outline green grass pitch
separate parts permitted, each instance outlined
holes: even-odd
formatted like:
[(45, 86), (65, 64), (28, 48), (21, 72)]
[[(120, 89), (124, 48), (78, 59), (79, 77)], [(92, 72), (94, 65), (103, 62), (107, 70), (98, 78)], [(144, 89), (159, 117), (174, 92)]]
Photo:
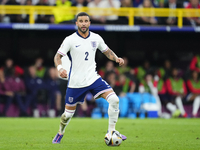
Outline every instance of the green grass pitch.
[(60, 144), (52, 144), (51, 142), (58, 130), (59, 122), (59, 118), (37, 118), (39, 119), (31, 118), (0, 118), (0, 149), (5, 150), (54, 150), (58, 149), (63, 150), (104, 150), (108, 149), (117, 150), (159, 150), (200, 150), (200, 119), (119, 119), (116, 128), (118, 130), (123, 134), (127, 136), (127, 140), (123, 142), (119, 147), (108, 147), (104, 142), (104, 137), (106, 133), (108, 124), (108, 120), (106, 119), (77, 118), (73, 118), (67, 128), (66, 133), (63, 138)]

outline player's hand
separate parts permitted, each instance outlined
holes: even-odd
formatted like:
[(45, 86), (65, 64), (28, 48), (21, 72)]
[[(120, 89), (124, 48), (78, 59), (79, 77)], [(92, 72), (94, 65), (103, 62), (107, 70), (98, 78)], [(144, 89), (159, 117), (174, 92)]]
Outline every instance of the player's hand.
[(67, 78), (67, 71), (65, 69), (61, 68), (58, 72), (60, 76), (60, 77), (65, 78)]
[(116, 61), (117, 64), (118, 62), (120, 67), (121, 66), (124, 64), (124, 60), (121, 58), (117, 58)]

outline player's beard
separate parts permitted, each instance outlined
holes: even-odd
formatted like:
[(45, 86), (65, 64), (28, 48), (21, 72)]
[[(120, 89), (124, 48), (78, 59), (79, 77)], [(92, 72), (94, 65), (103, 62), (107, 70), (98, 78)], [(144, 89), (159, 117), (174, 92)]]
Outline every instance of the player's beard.
[(88, 30), (90, 28), (84, 27), (86, 28), (84, 32), (81, 27), (78, 27), (78, 30), (82, 32), (84, 35)]

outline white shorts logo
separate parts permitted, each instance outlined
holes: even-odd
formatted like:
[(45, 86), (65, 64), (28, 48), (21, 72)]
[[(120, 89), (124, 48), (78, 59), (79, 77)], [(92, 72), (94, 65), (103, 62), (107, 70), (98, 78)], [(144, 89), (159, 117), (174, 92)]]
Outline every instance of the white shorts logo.
[(73, 97), (69, 97), (69, 102), (72, 103), (73, 101)]

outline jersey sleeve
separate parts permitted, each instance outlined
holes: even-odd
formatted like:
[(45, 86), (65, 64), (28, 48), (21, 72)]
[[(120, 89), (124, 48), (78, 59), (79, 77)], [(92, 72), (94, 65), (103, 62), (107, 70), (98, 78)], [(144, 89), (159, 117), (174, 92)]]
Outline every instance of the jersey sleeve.
[(102, 37), (99, 36), (99, 42), (98, 49), (103, 53), (107, 51), (109, 49), (108, 46), (107, 46), (102, 38)]
[(57, 52), (58, 53), (64, 56), (66, 56), (67, 53), (70, 49), (70, 38), (68, 37), (66, 37), (62, 43), (60, 47)]

